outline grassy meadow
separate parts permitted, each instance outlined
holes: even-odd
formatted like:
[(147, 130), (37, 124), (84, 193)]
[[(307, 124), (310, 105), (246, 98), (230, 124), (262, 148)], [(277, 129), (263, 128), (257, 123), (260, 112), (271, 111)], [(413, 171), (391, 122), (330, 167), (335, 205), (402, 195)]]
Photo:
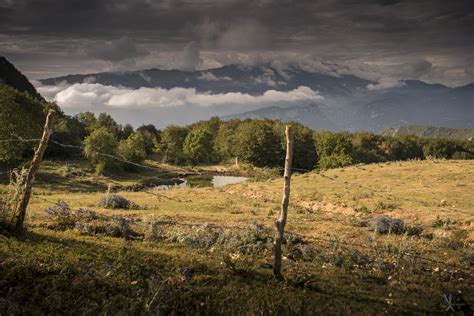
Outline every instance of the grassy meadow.
[[(229, 166), (216, 166), (193, 169), (146, 163), (155, 168), (134, 174), (123, 173), (113, 176), (96, 176), (84, 162), (46, 161), (37, 178), (26, 221), (27, 231), (20, 236), (0, 235), (0, 314), (176, 314), (180, 313), (241, 315), (246, 314), (421, 314), (468, 313), (474, 306), (474, 197), (474, 160), (427, 160), (363, 165), (293, 175), (283, 266), (285, 281), (279, 282), (272, 277), (272, 240), (275, 220), (279, 213), (283, 181), (280, 176), (263, 171), (242, 170)], [(195, 173), (202, 174), (224, 173), (255, 176), (247, 182), (218, 188), (208, 187), (132, 190), (143, 184), (185, 177)], [(375, 219), (383, 215), (403, 220), (406, 227), (403, 234), (379, 234), (371, 228)], [(99, 200), (112, 191), (137, 204), (131, 209), (111, 209), (98, 206)], [(45, 211), (60, 200), (67, 202), (70, 213), (54, 216)]]

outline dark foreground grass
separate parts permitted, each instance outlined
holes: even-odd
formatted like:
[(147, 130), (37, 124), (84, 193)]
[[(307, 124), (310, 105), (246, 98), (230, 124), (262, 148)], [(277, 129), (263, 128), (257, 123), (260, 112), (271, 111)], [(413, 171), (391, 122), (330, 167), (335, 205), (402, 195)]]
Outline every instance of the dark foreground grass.
[[(224, 258), (228, 255), (218, 250), (191, 249), (176, 243), (129, 241), (119, 238), (79, 236), (75, 231), (58, 232), (45, 229), (35, 229), (20, 236), (1, 236), (0, 259), (0, 314), (83, 314), (87, 315), (108, 314), (223, 314), (228, 315), (257, 314), (406, 314), (443, 313), (446, 307), (441, 296), (442, 291), (455, 295), (460, 283), (435, 273), (414, 273), (403, 268), (384, 270), (349, 268), (345, 265), (322, 264), (316, 260), (309, 262), (294, 262), (285, 265), (286, 282), (278, 282), (274, 280), (268, 267), (271, 257), (265, 254), (242, 256), (229, 265)], [(321, 253), (331, 254), (331, 250), (320, 249)], [(425, 287), (428, 281), (432, 287)]]

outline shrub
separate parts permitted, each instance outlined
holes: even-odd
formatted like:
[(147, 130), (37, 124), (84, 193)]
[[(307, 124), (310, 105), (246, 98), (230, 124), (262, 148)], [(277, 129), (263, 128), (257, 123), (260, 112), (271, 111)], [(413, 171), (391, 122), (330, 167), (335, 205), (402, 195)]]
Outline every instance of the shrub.
[(98, 206), (103, 207), (109, 209), (140, 209), (139, 205), (127, 199), (126, 198), (116, 194), (107, 194), (106, 196), (102, 197), (99, 201)]
[(370, 228), (372, 230), (379, 234), (387, 234), (391, 233), (396, 234), (402, 234), (405, 230), (405, 224), (403, 220), (386, 216), (380, 216), (382, 217), (377, 217), (372, 224)]
[(74, 228), (77, 219), (72, 212), (67, 202), (61, 200), (55, 205), (47, 208), (46, 210), (48, 214), (48, 218), (53, 221), (56, 227), (60, 229)]
[(143, 236), (134, 231), (131, 227), (132, 221), (121, 216), (113, 216), (110, 221), (110, 217), (101, 221), (89, 221), (91, 222), (77, 221), (75, 224), (75, 229), (81, 234), (90, 236), (101, 235), (110, 237), (130, 239), (142, 239)]

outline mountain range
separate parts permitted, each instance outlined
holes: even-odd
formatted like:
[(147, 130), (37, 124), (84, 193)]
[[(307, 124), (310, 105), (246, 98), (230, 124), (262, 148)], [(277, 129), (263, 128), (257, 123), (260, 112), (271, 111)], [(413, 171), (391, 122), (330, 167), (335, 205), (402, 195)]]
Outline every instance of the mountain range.
[[(68, 85), (84, 83), (96, 83), (101, 85), (137, 89), (144, 87), (170, 89), (178, 87), (195, 89), (199, 93), (214, 94), (237, 93), (259, 96), (270, 90), (287, 92), (304, 86), (318, 92), (322, 97), (319, 101), (280, 102), (251, 109), (244, 104), (236, 104), (230, 110), (219, 112), (217, 108), (212, 109), (207, 113), (201, 113), (199, 109), (181, 115), (188, 121), (218, 115), (224, 119), (269, 118), (285, 121), (296, 121), (316, 130), (360, 130), (379, 131), (387, 128), (408, 125), (423, 125), (442, 126), (454, 128), (474, 128), (474, 84), (453, 88), (438, 84), (430, 84), (417, 80), (402, 80), (397, 86), (383, 89), (372, 89), (378, 83), (351, 75), (331, 75), (311, 72), (296, 68), (278, 69), (268, 64), (252, 66), (230, 65), (208, 70), (188, 71), (152, 69), (138, 71), (116, 72), (107, 72), (88, 74), (78, 74), (40, 80), (41, 84), (47, 86)], [(25, 76), (4, 58), (0, 56), (0, 83), (11, 85), (21, 91), (26, 91), (35, 97), (40, 95)], [(169, 123), (179, 123), (180, 114), (175, 109), (163, 109), (175, 120)], [(148, 111), (145, 115), (153, 121), (153, 113)], [(134, 109), (127, 109), (128, 116)]]
[(403, 80), (395, 87), (383, 89), (370, 89), (378, 83), (351, 75), (343, 75), (339, 76), (309, 72), (301, 69), (292, 68), (281, 70), (266, 64), (254, 66), (227, 65), (220, 68), (199, 71), (186, 71), (153, 69), (124, 72), (109, 72), (80, 75), (70, 75), (40, 80), (45, 85), (71, 84), (89, 82), (105, 85), (126, 87), (136, 89), (143, 87), (158, 87), (168, 89), (178, 87), (195, 89), (199, 92), (206, 92), (211, 94), (237, 92), (253, 95), (260, 95), (269, 90), (290, 91), (301, 86), (306, 86), (319, 93), (323, 98), (320, 102), (306, 102), (274, 105), (241, 113), (236, 107), (234, 113), (223, 115), (223, 119), (242, 118), (272, 118), (287, 121), (291, 120), (300, 122), (314, 129), (337, 130), (366, 130), (377, 131), (389, 127), (413, 124), (443, 126), (457, 128), (474, 127), (474, 84), (453, 88), (438, 84), (430, 84), (417, 80)]

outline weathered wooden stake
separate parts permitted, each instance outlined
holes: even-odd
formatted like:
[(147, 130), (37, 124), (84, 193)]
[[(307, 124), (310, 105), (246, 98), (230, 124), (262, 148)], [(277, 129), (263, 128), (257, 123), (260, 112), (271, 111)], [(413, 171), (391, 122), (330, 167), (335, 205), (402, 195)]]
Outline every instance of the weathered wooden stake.
[(34, 182), (36, 173), (38, 170), (44, 153), (47, 146), (48, 141), (53, 129), (53, 119), (54, 111), (50, 110), (47, 116), (41, 140), (38, 147), (35, 151), (34, 156), (28, 171), (25, 184), (23, 197), (20, 202), (15, 213), (15, 221), (13, 225), (15, 229), (20, 230), (22, 229), (24, 220), (25, 219), (27, 207), (31, 196), (33, 182)]
[(286, 132), (286, 156), (285, 160), (284, 181), (283, 196), (281, 206), (281, 211), (280, 218), (275, 222), (276, 228), (276, 232), (274, 242), (274, 258), (273, 273), (276, 278), (281, 280), (283, 278), (281, 272), (281, 263), (282, 255), (281, 246), (284, 236), (284, 229), (286, 224), (289, 201), (290, 189), (291, 173), (293, 153), (293, 136), (291, 126), (287, 124), (285, 134)]

